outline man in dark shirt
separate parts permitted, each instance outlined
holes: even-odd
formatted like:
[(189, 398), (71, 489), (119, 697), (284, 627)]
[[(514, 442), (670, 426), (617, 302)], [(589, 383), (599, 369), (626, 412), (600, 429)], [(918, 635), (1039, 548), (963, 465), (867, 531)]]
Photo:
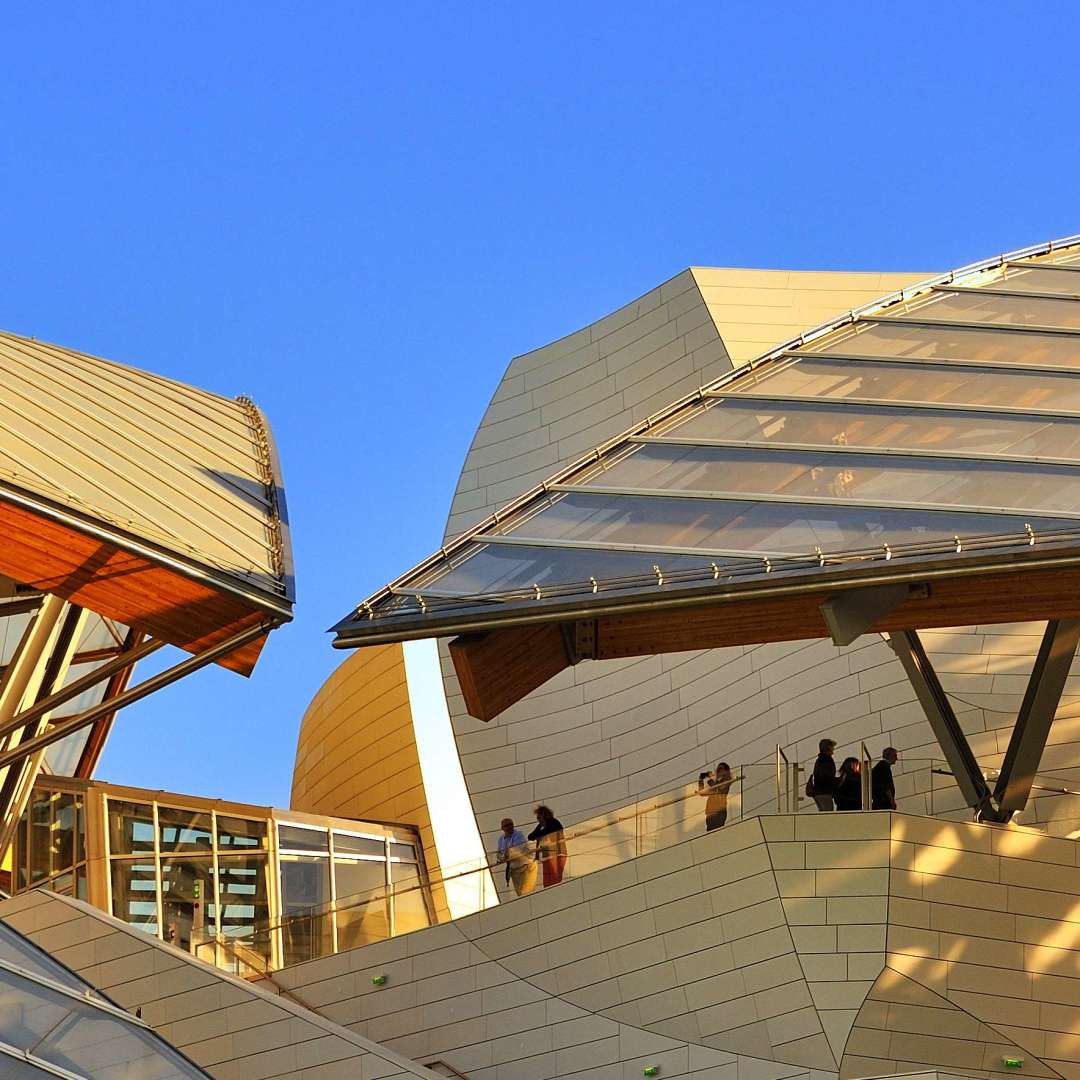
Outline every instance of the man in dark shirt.
[(822, 739), (819, 743), (819, 754), (815, 763), (810, 783), (813, 797), (819, 811), (834, 811), (834, 796), (836, 788), (836, 769), (833, 758), (836, 742), (830, 739)]
[(895, 789), (892, 771), (892, 766), (898, 761), (898, 753), (893, 747), (886, 747), (882, 753), (882, 758), (873, 768), (871, 774), (871, 807), (875, 810), (896, 810)]

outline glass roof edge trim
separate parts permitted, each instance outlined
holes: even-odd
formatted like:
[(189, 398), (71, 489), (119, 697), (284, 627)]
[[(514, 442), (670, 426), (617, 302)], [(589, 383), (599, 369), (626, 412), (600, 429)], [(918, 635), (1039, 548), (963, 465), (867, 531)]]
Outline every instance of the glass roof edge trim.
[[(645, 597), (603, 596), (584, 608), (571, 600), (520, 613), (505, 613), (493, 618), (491, 611), (473, 612), (466, 616), (423, 617), (412, 614), (409, 625), (384, 626), (378, 629), (361, 629), (379, 625), (365, 618), (344, 620), (332, 646), (341, 649), (490, 630), (511, 626), (594, 618), (645, 610), (661, 606), (669, 608), (690, 606), (708, 599), (751, 599), (761, 596), (792, 595), (823, 590), (843, 590), (865, 586), (972, 576), (985, 573), (1002, 573), (1017, 570), (1018, 561), (1025, 570), (1060, 569), (1080, 566), (1080, 550), (1074, 548), (1062, 552), (1019, 560), (1019, 552), (1005, 550), (989, 552), (987, 556), (958, 567), (945, 565), (930, 566), (915, 561), (886, 571), (884, 558), (861, 575), (843, 577), (836, 574), (839, 567), (828, 567), (831, 573), (824, 575), (815, 574), (811, 580), (719, 587), (725, 590), (720, 594), (716, 585), (706, 584), (674, 593), (670, 590)], [(943, 553), (929, 553), (930, 558)]]
[(1080, 245), (1080, 232), (1066, 237), (1042, 242), (968, 264), (899, 290), (854, 309), (781, 343), (754, 359), (737, 367), (639, 422), (573, 462), (549, 480), (534, 487), (495, 512), (355, 606), (346, 617), (330, 627), (329, 632), (338, 633), (340, 626), (350, 623), (356, 618), (373, 616), (373, 605), (390, 596), (389, 585), (404, 586), (417, 574), (430, 570), (474, 539), (487, 528), (500, 522), (502, 516), (516, 511), (532, 499), (545, 494), (549, 485), (596, 461), (602, 452), (626, 442), (630, 436), (668, 419), (681, 409), (702, 400), (708, 393), (755, 371), (757, 366), (807, 342), (856, 321), (862, 313), (881, 309), (891, 304), (903, 301), (938, 284), (951, 283), (961, 278), (1005, 265), (1011, 261), (1027, 259)]
[(661, 489), (560, 484), (550, 486), (549, 490), (565, 494), (687, 499), (708, 501), (781, 504), (790, 506), (813, 505), (860, 509), (924, 510), (933, 513), (947, 513), (1020, 517), (1026, 516), (1062, 520), (1080, 520), (1080, 511), (1056, 511), (1032, 509), (1011, 509), (978, 505), (896, 501), (805, 495), (794, 498), (778, 494), (750, 492), (741, 493), (670, 488)]
[[(1080, 376), (1080, 369), (1063, 365), (1011, 363), (1007, 361), (995, 360), (988, 361), (959, 357), (921, 357), (910, 355), (879, 355), (840, 351), (816, 351), (801, 349), (787, 350), (779, 360), (804, 361), (808, 359), (828, 359), (852, 363), (874, 363), (916, 366), (938, 366), (972, 368), (994, 371), (1048, 373)], [(900, 320), (890, 318), (872, 321), (882, 323), (894, 323)], [(942, 325), (974, 328), (951, 322), (942, 322)], [(1011, 329), (1029, 330), (1029, 327), (1011, 327)], [(984, 330), (992, 324), (979, 324)], [(997, 323), (991, 327), (997, 329)]]
[(798, 452), (868, 456), (882, 455), (892, 457), (965, 461), (1006, 462), (1022, 464), (1037, 464), (1071, 466), (1080, 465), (1080, 458), (1059, 458), (972, 451), (962, 453), (924, 448), (871, 447), (854, 444), (795, 443), (772, 440), (765, 442), (667, 436), (634, 436), (633, 442), (645, 445), (695, 446), (751, 450), (757, 452)]
[[(1069, 420), (1080, 419), (1080, 411), (1046, 410), (1035, 407), (1019, 409), (1006, 406), (971, 404), (960, 405), (944, 402), (926, 402), (907, 399), (892, 399), (849, 396), (844, 398), (806, 395), (773, 395), (750, 391), (739, 391), (735, 393), (707, 392), (706, 397), (722, 399), (804, 404), (841, 405), (849, 404), (874, 408), (891, 408), (896, 407), (954, 412), (972, 412), (1028, 418), (1033, 416), (1039, 418)], [(826, 358), (829, 354), (813, 354)]]
[(693, 548), (683, 545), (658, 545), (637, 543), (558, 539), (537, 537), (496, 535), (485, 538), (484, 543), (509, 546), (527, 546), (550, 549), (607, 551), (613, 553), (631, 552), (644, 554), (701, 556), (703, 560), (713, 558), (723, 558), (745, 560), (760, 564), (768, 560), (796, 560), (817, 557), (810, 554), (767, 550), (753, 551), (742, 549), (710, 548)]

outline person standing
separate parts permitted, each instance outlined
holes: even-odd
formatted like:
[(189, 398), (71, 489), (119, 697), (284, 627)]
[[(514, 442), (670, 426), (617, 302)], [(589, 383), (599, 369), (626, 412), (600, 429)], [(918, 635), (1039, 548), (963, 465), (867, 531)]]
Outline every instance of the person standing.
[(726, 824), (728, 807), (728, 791), (736, 781), (727, 762), (717, 763), (715, 774), (706, 773), (699, 775), (698, 788), (698, 795), (707, 798), (705, 809), (707, 831), (721, 828)]
[(883, 750), (881, 760), (871, 769), (871, 807), (875, 810), (896, 810), (895, 786), (891, 767), (898, 762), (898, 753), (894, 748), (888, 747)]
[(534, 810), (538, 826), (528, 835), (528, 839), (536, 842), (537, 857), (541, 863), (543, 874), (543, 884), (546, 889), (561, 882), (568, 857), (567, 849), (563, 835), (563, 827), (547, 805), (539, 805)]
[(858, 811), (862, 809), (862, 792), (861, 769), (859, 759), (855, 757), (847, 757), (843, 761), (836, 780), (835, 795), (835, 807), (837, 811)]
[(501, 833), (498, 841), (497, 862), (505, 864), (506, 881), (513, 884), (516, 895), (521, 896), (532, 892), (535, 887), (537, 874), (536, 863), (528, 847), (526, 838), (515, 826), (512, 819), (504, 818), (501, 823)]
[(833, 758), (836, 742), (826, 738), (819, 741), (819, 752), (808, 787), (807, 794), (812, 796), (819, 811), (833, 811), (836, 786), (836, 770)]

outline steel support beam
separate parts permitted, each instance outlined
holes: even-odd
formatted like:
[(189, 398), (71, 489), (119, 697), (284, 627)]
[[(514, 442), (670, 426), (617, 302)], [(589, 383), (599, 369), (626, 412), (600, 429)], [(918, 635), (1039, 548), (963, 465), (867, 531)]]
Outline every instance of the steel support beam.
[[(839, 646), (849, 645), (860, 636), (872, 630), (875, 624), (914, 594), (916, 587), (901, 584), (851, 589), (828, 598), (820, 606), (821, 613), (834, 643)], [(930, 592), (927, 586), (921, 588), (921, 598), (926, 598)]]
[(967, 803), (981, 814), (994, 813), (991, 801), (991, 792), (957, 719), (951, 705), (916, 631), (904, 630), (891, 633), (889, 640), (912, 685), (952, 772)]
[(1006, 820), (1025, 807), (1038, 769), (1049, 733), (1080, 638), (1080, 619), (1049, 620), (994, 790), (994, 796), (1000, 820)]

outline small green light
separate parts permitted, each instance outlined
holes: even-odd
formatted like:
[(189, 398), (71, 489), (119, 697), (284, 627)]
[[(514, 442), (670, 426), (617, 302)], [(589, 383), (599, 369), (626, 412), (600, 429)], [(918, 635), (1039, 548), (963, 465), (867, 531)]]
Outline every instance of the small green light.
[(377, 975), (372, 977), (371, 981), (374, 986), (381, 986), (385, 984), (388, 978), (384, 975)]
[(654, 1065), (645, 1066), (643, 1070), (643, 1075), (647, 1077), (653, 1077), (658, 1075), (659, 1071), (659, 1067)]
[(1019, 1069), (1023, 1067), (1023, 1058), (1007, 1057), (1003, 1057), (1002, 1060), (1003, 1065), (1007, 1068), (1015, 1069)]

